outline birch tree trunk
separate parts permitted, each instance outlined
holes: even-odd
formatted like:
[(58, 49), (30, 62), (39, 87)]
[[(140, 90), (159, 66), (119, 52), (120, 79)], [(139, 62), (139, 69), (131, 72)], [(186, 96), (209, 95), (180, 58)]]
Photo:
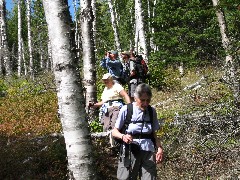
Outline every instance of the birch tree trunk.
[(29, 67), (30, 65), (29, 69), (30, 75), (33, 79), (34, 75), (33, 59), (32, 54), (32, 42), (31, 27), (31, 0), (28, 0), (26, 1), (27, 5), (27, 21), (28, 37), (28, 43), (29, 59)]
[(22, 65), (23, 63), (24, 74), (26, 77), (29, 71), (28, 68), (30, 67), (26, 65), (28, 64), (27, 63), (25, 57), (25, 50), (23, 40), (21, 40), (21, 44), (22, 50), (21, 49), (22, 55), (22, 63), (23, 61)]
[(141, 54), (146, 62), (147, 64), (148, 58), (148, 53), (146, 43), (145, 31), (143, 18), (142, 9), (142, 4), (141, 0), (135, 0), (135, 22), (136, 26), (135, 37), (135, 51), (139, 54)]
[(43, 49), (41, 40), (41, 36), (39, 33), (38, 37), (39, 47), (38, 52), (39, 50), (40, 62), (40, 68), (43, 70), (46, 66), (46, 62), (44, 62), (43, 53)]
[(92, 29), (93, 24), (92, 23), (94, 19), (92, 10), (91, 5), (91, 0), (82, 0), (81, 3), (81, 13), (80, 18), (81, 22), (82, 38), (83, 59), (83, 70), (84, 76), (83, 81), (86, 92), (85, 99), (86, 97), (86, 108), (88, 108), (89, 101), (96, 102), (97, 98), (96, 85), (96, 70), (95, 63), (96, 65), (95, 58), (94, 46), (93, 33), (93, 27)]
[(230, 41), (227, 35), (227, 28), (225, 19), (223, 11), (218, 7), (219, 3), (219, 0), (212, 0), (214, 8), (215, 6), (216, 8), (216, 14), (219, 25), (220, 31), (222, 38), (222, 43), (226, 53), (226, 63), (229, 63), (227, 62), (232, 61), (232, 56), (229, 54), (231, 49)]
[(117, 50), (121, 52), (121, 47), (119, 37), (117, 26), (116, 20), (114, 12), (112, 0), (108, 0), (109, 9), (111, 14), (111, 21), (114, 33), (115, 45)]
[[(152, 20), (155, 16), (156, 0), (153, 1), (153, 3), (152, 0), (147, 0), (148, 6), (148, 19), (149, 17), (148, 26), (149, 33), (150, 31), (152, 35), (153, 33), (154, 35), (154, 28), (152, 26), (152, 22), (151, 18)], [(151, 52), (153, 49), (154, 53), (156, 50), (156, 46), (153, 41), (153, 37), (151, 36), (149, 40), (150, 44), (149, 42), (151, 48)], [(151, 6), (151, 1), (153, 4)]]
[(216, 14), (219, 25), (221, 35), (222, 39), (222, 44), (225, 51), (226, 56), (225, 61), (226, 70), (225, 71), (226, 76), (225, 77), (225, 81), (229, 84), (230, 84), (236, 104), (238, 104), (239, 106), (240, 101), (240, 97), (239, 93), (240, 87), (239, 77), (237, 75), (238, 63), (233, 60), (233, 57), (231, 53), (232, 49), (231, 43), (228, 37), (227, 33), (227, 22), (226, 24), (224, 13), (219, 6), (219, 0), (212, 0), (213, 4), (213, 5), (216, 9)]
[(10, 55), (9, 51), (7, 35), (6, 32), (7, 32), (6, 23), (6, 5), (5, 0), (0, 0), (0, 30), (1, 42), (0, 40), (1, 46), (0, 45), (1, 51), (1, 56), (3, 60), (3, 64), (5, 72), (6, 75), (8, 76), (12, 74), (12, 68), (10, 59)]
[(78, 62), (75, 54), (72, 50), (74, 45), (74, 37), (70, 36), (71, 27), (70, 26), (71, 20), (69, 10), (68, 12), (67, 0), (63, 1), (43, 0), (44, 9), (48, 26), (49, 36), (51, 42), (52, 48), (53, 67), (57, 89), (59, 112), (63, 130), (67, 151), (69, 175), (70, 175), (69, 179), (86, 180), (95, 179), (95, 175), (93, 170), (93, 166), (91, 156), (92, 151), (89, 136), (88, 124), (86, 120), (86, 114), (84, 108), (84, 100), (80, 78), (78, 71)]
[[(52, 48), (51, 43), (49, 38), (48, 44), (48, 56), (46, 64), (46, 68), (48, 71), (52, 71), (53, 70), (52, 63), (53, 65), (52, 60)], [(48, 36), (49, 37), (49, 33)]]
[(22, 60), (22, 42), (21, 44), (22, 36), (22, 28), (21, 13), (21, 0), (18, 0), (18, 74), (19, 78), (21, 76)]
[(97, 29), (96, 28), (96, 0), (92, 0), (91, 3), (93, 15), (93, 24), (92, 22), (93, 26), (92, 24), (93, 28), (92, 27), (93, 31), (93, 37), (94, 45), (94, 49), (96, 49), (95, 44), (96, 46), (96, 33)]
[(80, 48), (79, 33), (78, 21), (77, 16), (77, 4), (78, 0), (73, 0), (74, 12), (75, 29), (75, 45), (77, 53), (77, 56), (79, 59), (80, 55)]

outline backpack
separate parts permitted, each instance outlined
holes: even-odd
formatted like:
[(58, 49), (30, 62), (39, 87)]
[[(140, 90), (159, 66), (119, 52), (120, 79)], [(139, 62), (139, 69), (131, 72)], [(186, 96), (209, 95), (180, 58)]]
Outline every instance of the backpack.
[(145, 61), (141, 55), (137, 55), (135, 60), (131, 60), (134, 62), (134, 70), (136, 71), (136, 75), (133, 77), (135, 78), (141, 81), (141, 82), (145, 82), (146, 78), (147, 80), (148, 70), (149, 70), (147, 65)]
[(129, 79), (130, 74), (129, 67), (124, 68), (122, 64), (122, 67), (121, 74), (119, 80), (122, 85), (125, 85), (129, 82), (130, 78)]
[[(127, 112), (126, 119), (125, 119), (123, 127), (118, 131), (121, 133), (125, 134), (126, 131), (128, 127), (131, 122), (132, 117), (133, 113), (133, 105), (134, 104), (131, 103), (127, 104)], [(153, 123), (153, 111), (151, 106), (149, 104), (148, 109), (150, 117), (150, 121), (152, 125)], [(118, 147), (122, 147), (121, 145), (123, 144), (123, 140), (121, 139), (114, 138), (116, 145), (114, 146)], [(151, 140), (153, 141), (155, 148), (156, 146), (156, 142), (152, 131), (151, 136)]]

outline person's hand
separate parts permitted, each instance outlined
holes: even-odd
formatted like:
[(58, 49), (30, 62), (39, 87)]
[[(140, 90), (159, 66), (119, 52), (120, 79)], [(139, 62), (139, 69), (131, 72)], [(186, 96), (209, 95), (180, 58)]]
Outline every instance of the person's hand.
[(163, 159), (163, 149), (160, 147), (159, 146), (156, 154), (156, 163), (160, 163)]
[(127, 134), (124, 134), (122, 137), (122, 139), (125, 143), (130, 144), (131, 143), (133, 139), (131, 135)]
[(94, 106), (95, 103), (91, 101), (90, 101), (88, 106), (90, 107)]

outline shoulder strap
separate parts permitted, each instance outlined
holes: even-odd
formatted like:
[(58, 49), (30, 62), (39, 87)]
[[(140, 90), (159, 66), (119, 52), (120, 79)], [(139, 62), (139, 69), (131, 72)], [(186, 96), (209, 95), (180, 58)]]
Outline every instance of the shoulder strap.
[(133, 112), (133, 105), (134, 104), (130, 103), (128, 104), (127, 105), (127, 112), (126, 117), (124, 121), (124, 124), (121, 130), (121, 133), (125, 133), (125, 132), (127, 129), (131, 121)]
[(153, 111), (151, 106), (149, 104), (148, 109), (148, 110), (150, 118), (150, 122), (153, 123)]
[(134, 104), (131, 103), (127, 104), (127, 113), (125, 121), (125, 124), (127, 124), (127, 128), (130, 123), (132, 118), (133, 112), (133, 105)]
[[(153, 110), (151, 106), (149, 104), (148, 108), (150, 119), (151, 125), (153, 125)], [(157, 146), (156, 145), (156, 139), (155, 139), (153, 134), (154, 132), (151, 133), (152, 137), (153, 138), (151, 138), (154, 145), (156, 151)]]

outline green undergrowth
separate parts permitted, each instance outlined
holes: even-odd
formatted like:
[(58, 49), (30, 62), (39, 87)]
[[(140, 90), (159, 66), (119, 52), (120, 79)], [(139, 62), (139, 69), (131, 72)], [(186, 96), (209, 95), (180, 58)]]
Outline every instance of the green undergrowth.
[[(66, 153), (63, 139), (49, 136), (53, 133), (60, 133), (62, 130), (60, 121), (57, 112), (57, 100), (53, 77), (49, 75), (45, 75), (32, 80), (25, 78), (0, 79), (0, 144), (1, 147), (0, 154), (1, 159), (0, 164), (0, 176), (6, 179), (15, 179), (39, 177), (39, 179), (66, 179)], [(165, 138), (165, 142), (170, 142), (170, 144), (179, 144), (177, 136), (181, 134), (180, 130), (172, 125), (176, 118), (187, 114), (192, 115), (195, 113), (200, 113), (220, 115), (224, 115), (231, 114), (234, 110), (232, 102), (233, 98), (228, 87), (220, 81), (222, 75), (221, 71), (213, 67), (199, 69), (185, 69), (184, 75), (180, 76), (177, 69), (167, 68), (164, 73), (166, 76), (162, 87), (157, 89), (153, 89), (152, 105), (157, 109), (158, 119), (162, 122), (162, 127), (158, 134), (160, 137)], [(91, 125), (91, 132), (97, 132), (102, 128), (98, 121), (94, 121)], [(185, 88), (199, 81), (203, 77), (205, 78), (201, 82), (201, 86), (196, 89)], [(98, 162), (103, 175), (108, 175), (104, 173), (104, 162)], [(236, 142), (234, 138), (228, 141), (229, 145)], [(173, 153), (169, 159), (179, 156)], [(98, 90), (98, 98), (102, 92)], [(209, 145), (215, 145), (210, 140)], [(97, 85), (102, 88), (100, 81)], [(174, 152), (174, 148), (168, 151)], [(40, 137), (48, 137), (46, 138), (38, 139)], [(196, 145), (196, 149), (201, 146)]]

